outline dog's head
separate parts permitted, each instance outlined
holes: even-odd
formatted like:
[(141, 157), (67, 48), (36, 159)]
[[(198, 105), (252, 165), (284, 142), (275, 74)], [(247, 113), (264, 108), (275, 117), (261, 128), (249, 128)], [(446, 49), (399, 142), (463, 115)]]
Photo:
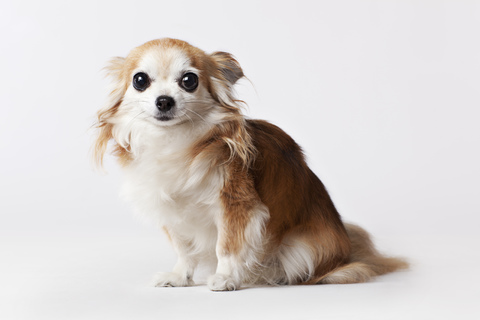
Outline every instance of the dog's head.
[(98, 112), (98, 125), (100, 132), (95, 148), (96, 160), (101, 163), (109, 140), (114, 139), (121, 149), (116, 152), (129, 151), (132, 131), (136, 125), (151, 126), (153, 131), (157, 126), (164, 130), (174, 126), (218, 123), (239, 114), (239, 107), (233, 96), (232, 87), (244, 74), (238, 62), (229, 53), (219, 52), (209, 54), (183, 41), (166, 38), (148, 42), (132, 50), (126, 58), (113, 58), (106, 70), (113, 79), (114, 86), (108, 105)]

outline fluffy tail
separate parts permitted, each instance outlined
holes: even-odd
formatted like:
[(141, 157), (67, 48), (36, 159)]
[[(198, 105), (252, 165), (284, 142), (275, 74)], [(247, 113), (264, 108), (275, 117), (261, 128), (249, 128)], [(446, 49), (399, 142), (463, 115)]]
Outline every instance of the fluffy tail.
[(352, 249), (350, 257), (349, 263), (338, 268), (317, 279), (315, 283), (332, 284), (341, 284), (365, 282), (376, 276), (402, 269), (407, 269), (409, 265), (405, 260), (399, 258), (387, 257), (380, 254), (375, 248), (368, 233), (363, 229), (355, 225), (349, 224), (345, 224), (346, 229), (352, 245)]

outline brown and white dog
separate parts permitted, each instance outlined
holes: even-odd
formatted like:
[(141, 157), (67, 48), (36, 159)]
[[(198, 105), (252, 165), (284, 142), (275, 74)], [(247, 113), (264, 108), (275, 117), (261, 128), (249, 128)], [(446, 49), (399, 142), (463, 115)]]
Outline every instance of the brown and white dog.
[(115, 82), (108, 105), (98, 112), (98, 135), (94, 151), (97, 162), (101, 165), (109, 141), (113, 141), (113, 151), (127, 174), (123, 193), (139, 212), (151, 217), (163, 227), (179, 257), (173, 272), (156, 274), (156, 286), (188, 286), (193, 284), (193, 273), (200, 262), (216, 262), (216, 273), (208, 279), (209, 289), (217, 291), (238, 289), (243, 284), (311, 284), (364, 282), (375, 276), (406, 267), (406, 263), (400, 259), (384, 257), (375, 250), (367, 233), (359, 227), (343, 223), (323, 184), (308, 167), (300, 148), (292, 138), (279, 128), (265, 121), (246, 119), (241, 111), (240, 102), (233, 95), (232, 87), (244, 74), (239, 64), (229, 53), (219, 52), (209, 54), (183, 41), (167, 38), (148, 42), (132, 50), (126, 58), (114, 58), (106, 69)]

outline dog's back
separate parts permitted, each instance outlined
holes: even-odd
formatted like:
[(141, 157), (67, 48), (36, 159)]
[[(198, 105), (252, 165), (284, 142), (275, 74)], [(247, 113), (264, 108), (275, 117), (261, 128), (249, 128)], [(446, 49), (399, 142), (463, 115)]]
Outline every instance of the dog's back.
[(262, 201), (268, 208), (270, 217), (266, 227), (267, 253), (264, 265), (263, 280), (272, 283), (292, 284), (297, 283), (350, 283), (367, 281), (373, 276), (382, 274), (406, 267), (406, 263), (399, 259), (383, 257), (375, 250), (367, 232), (357, 226), (342, 223), (339, 215), (323, 184), (308, 167), (301, 150), (294, 140), (279, 128), (265, 121), (249, 120), (247, 126), (258, 153), (251, 169), (251, 175), (255, 182), (255, 187)]

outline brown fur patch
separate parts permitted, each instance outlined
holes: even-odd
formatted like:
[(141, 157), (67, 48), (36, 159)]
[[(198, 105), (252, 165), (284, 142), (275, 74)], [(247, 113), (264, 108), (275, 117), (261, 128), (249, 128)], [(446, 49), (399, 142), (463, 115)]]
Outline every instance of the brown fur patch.
[(272, 240), (271, 246), (278, 247), (287, 235), (298, 237), (310, 246), (316, 257), (317, 267), (315, 271), (315, 275), (324, 274), (345, 263), (350, 253), (350, 242), (339, 215), (325, 188), (321, 182), (308, 167), (301, 150), (294, 140), (279, 128), (265, 121), (248, 120), (248, 128), (254, 144), (258, 151), (258, 155), (251, 170), (256, 189), (262, 201), (270, 210), (270, 219), (267, 225), (267, 232)]
[(237, 254), (241, 249), (244, 241), (245, 243), (244, 232), (251, 218), (251, 212), (260, 201), (254, 187), (254, 182), (248, 171), (249, 166), (252, 161), (255, 154), (255, 150), (250, 138), (245, 128), (243, 118), (238, 118), (238, 121), (233, 120), (222, 123), (213, 128), (207, 135), (198, 141), (191, 151), (191, 157), (192, 161), (196, 160), (209, 161), (212, 168), (220, 166), (225, 166), (225, 182), (220, 195), (224, 211), (222, 224), (223, 232), (222, 239), (224, 239), (222, 246), (225, 254)]
[(244, 232), (251, 217), (250, 212), (260, 202), (265, 204), (269, 209), (270, 217), (266, 230), (270, 240), (269, 251), (273, 251), (280, 246), (287, 235), (297, 237), (310, 246), (316, 257), (317, 266), (315, 275), (323, 275), (347, 262), (350, 251), (350, 242), (339, 216), (324, 186), (307, 166), (300, 148), (289, 136), (276, 126), (264, 121), (248, 120), (246, 124), (247, 133), (255, 151), (252, 155), (254, 160), (246, 166), (243, 158), (228, 148), (227, 141), (236, 135), (246, 134), (233, 125), (217, 127), (213, 130), (192, 149), (192, 158), (201, 157), (211, 159), (214, 166), (225, 165), (226, 175), (224, 188), (221, 193), (221, 199), (225, 210), (223, 220), (225, 237), (224, 250), (230, 253), (238, 253), (244, 241)]
[(238, 116), (229, 121), (224, 122), (216, 126), (211, 130), (195, 144), (191, 150), (191, 159), (208, 159), (212, 161), (212, 165), (221, 165), (238, 158), (245, 168), (249, 168), (256, 154), (256, 150), (248, 133), (245, 127), (243, 117)]
[(223, 248), (227, 254), (238, 254), (246, 241), (245, 236), (245, 231), (252, 216), (252, 212), (260, 202), (257, 194), (254, 188), (253, 179), (249, 176), (248, 172), (242, 162), (238, 159), (233, 161), (228, 167), (225, 180), (225, 184), (221, 192), (221, 200), (224, 208), (223, 221), (223, 230), (224, 234), (222, 239), (224, 239)]

